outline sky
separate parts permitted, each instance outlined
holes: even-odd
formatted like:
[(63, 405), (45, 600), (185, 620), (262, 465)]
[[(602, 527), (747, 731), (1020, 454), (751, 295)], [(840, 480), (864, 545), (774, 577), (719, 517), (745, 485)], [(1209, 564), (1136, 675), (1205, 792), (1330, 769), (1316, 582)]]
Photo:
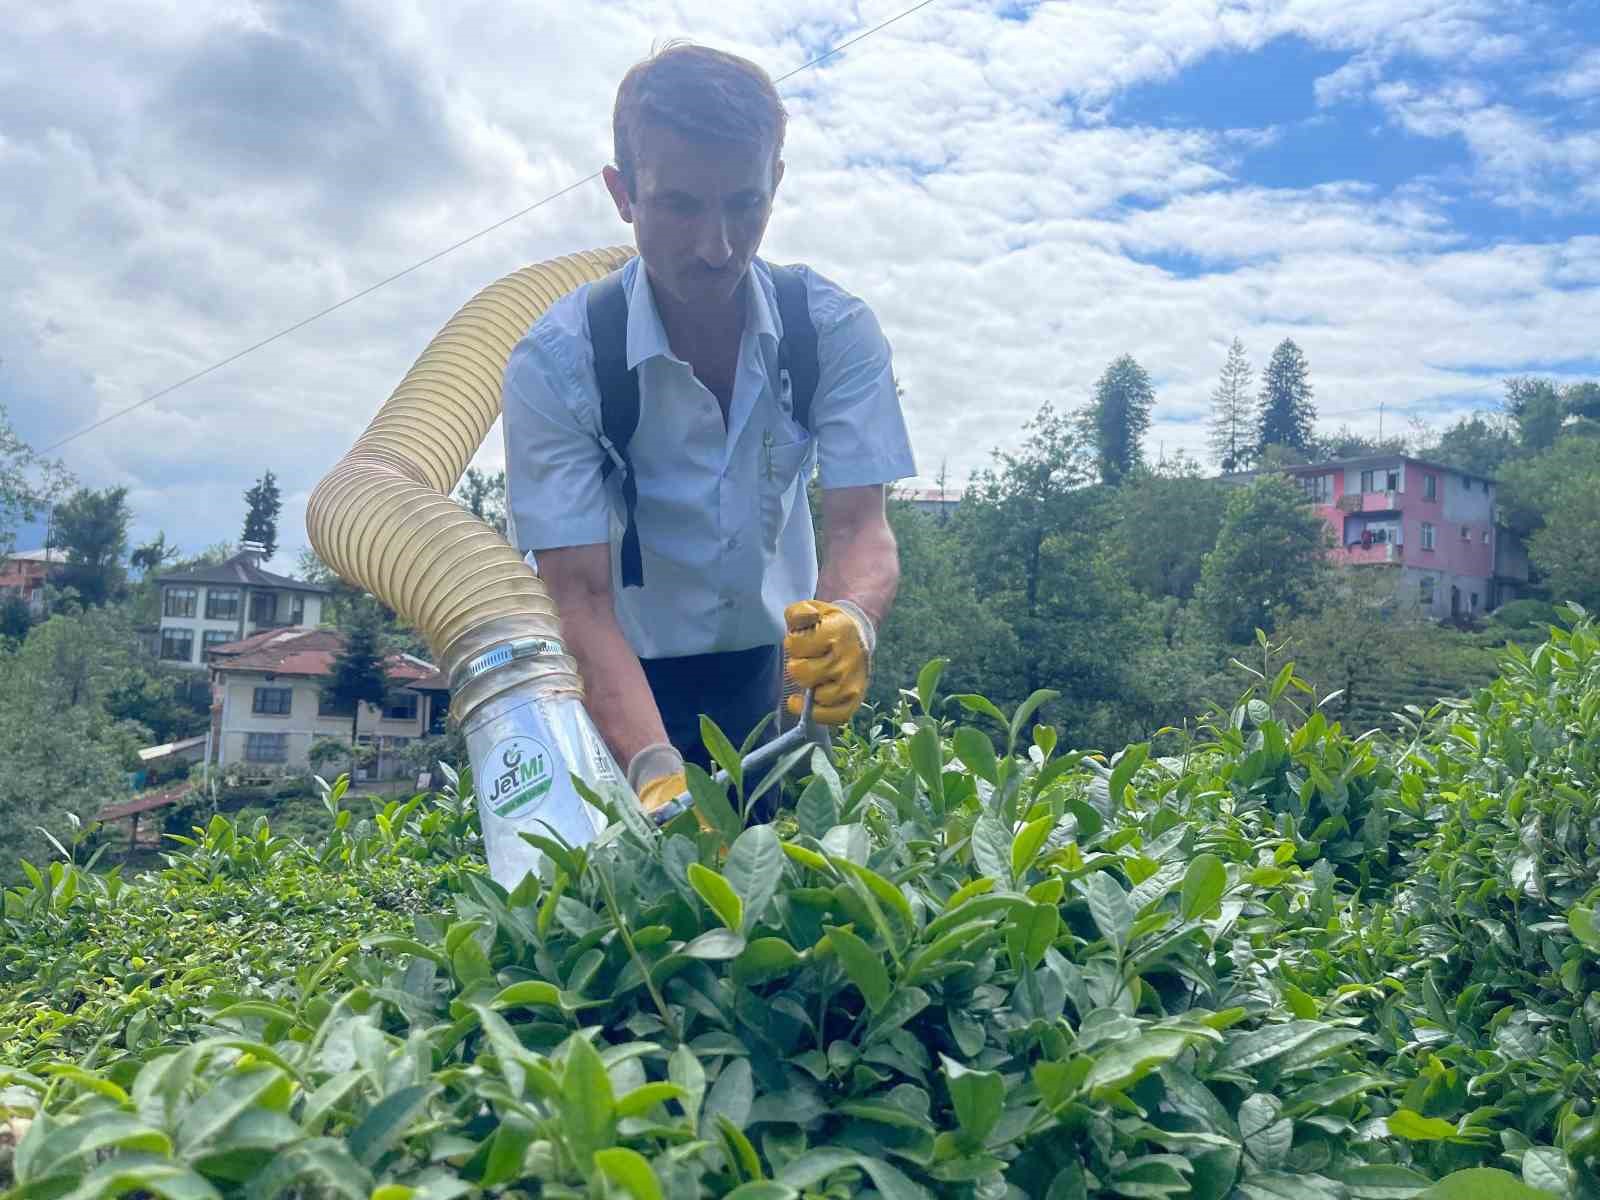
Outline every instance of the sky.
[[(1230, 341), (1240, 338), (1258, 374), (1286, 336), (1305, 352), (1322, 429), (1377, 433), (1381, 400), (1386, 433), (1496, 407), (1506, 375), (1600, 376), (1600, 7), (1592, 0), (1005, 0), (937, 0), (779, 86), (791, 116), (784, 177), (762, 255), (809, 264), (873, 306), (892, 345), (922, 486), (942, 471), (955, 487), (1017, 443), (1039, 407), (1079, 408), (1110, 361), (1130, 353), (1149, 371), (1157, 394), (1148, 453), (1204, 455), (1211, 393)], [(0, 399), (21, 436), (42, 449), (594, 173), (610, 159), (610, 110), (620, 75), (663, 40), (682, 36), (747, 55), (777, 76), (910, 7), (912, 0), (620, 0), (616, 2), (55, 0), (0, 10)], [(481, 287), (528, 263), (632, 239), (597, 179), (297, 331), (53, 450), (85, 487), (127, 486), (134, 546), (161, 532), (190, 552), (240, 535), (244, 489), (270, 468), (283, 488), (277, 569), (293, 568), (310, 491), (359, 435), (434, 333)], [(503, 465), (498, 424), (475, 460), (487, 470)]]

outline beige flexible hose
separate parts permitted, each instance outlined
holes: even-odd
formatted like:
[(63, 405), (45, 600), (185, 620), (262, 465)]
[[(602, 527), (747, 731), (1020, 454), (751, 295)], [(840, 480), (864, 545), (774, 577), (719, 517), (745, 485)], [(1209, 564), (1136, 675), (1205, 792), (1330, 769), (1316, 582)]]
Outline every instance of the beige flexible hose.
[(567, 655), (520, 660), (481, 677), (463, 678), (463, 668), (487, 650), (522, 638), (560, 638), (559, 616), (542, 582), (504, 537), (449, 497), (502, 410), (502, 377), (512, 350), (537, 319), (561, 296), (616, 269), (634, 255), (633, 247), (611, 247), (558, 258), (521, 269), (484, 288), (461, 308), (432, 340), (351, 449), (318, 484), (307, 505), (306, 527), (314, 551), (345, 581), (372, 593), (422, 634), (453, 687), (451, 720), (464, 724), (473, 709), (506, 687), (534, 678), (552, 690), (582, 691), (575, 662)]

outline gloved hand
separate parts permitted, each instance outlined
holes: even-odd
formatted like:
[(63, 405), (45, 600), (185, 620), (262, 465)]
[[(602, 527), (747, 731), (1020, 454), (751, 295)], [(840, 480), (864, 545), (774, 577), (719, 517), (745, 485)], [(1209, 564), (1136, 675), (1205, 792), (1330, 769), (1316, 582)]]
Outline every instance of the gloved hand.
[[(786, 673), (800, 691), (813, 690), (813, 718), (821, 724), (838, 726), (847, 723), (864, 698), (870, 672), (870, 662), (875, 643), (875, 630), (864, 612), (851, 601), (825, 602), (817, 599), (793, 603), (785, 609), (787, 632), (784, 643)], [(797, 717), (802, 711), (803, 696), (797, 693), (788, 695), (786, 703), (789, 712)]]
[(627, 768), (627, 783), (640, 800), (641, 809), (648, 815), (670, 803), (687, 790), (684, 761), (680, 753), (669, 743), (656, 743), (646, 747), (634, 755)]

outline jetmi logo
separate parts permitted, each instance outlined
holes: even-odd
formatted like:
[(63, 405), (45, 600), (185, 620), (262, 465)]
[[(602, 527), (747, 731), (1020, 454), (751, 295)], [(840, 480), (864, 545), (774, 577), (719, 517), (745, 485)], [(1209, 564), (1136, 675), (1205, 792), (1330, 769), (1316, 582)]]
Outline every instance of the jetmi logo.
[(542, 743), (532, 738), (519, 736), (507, 739), (495, 747), (488, 761), (501, 769), (494, 780), (486, 800), (492, 812), (500, 818), (513, 817), (544, 797), (553, 785), (553, 757)]

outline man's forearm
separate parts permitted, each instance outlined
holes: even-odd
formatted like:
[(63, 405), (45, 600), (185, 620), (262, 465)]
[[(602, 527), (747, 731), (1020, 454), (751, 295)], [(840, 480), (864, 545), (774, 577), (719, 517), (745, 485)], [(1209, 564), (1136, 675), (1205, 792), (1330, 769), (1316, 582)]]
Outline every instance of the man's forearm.
[(868, 522), (857, 528), (829, 533), (825, 560), (819, 573), (817, 599), (828, 601), (849, 600), (861, 608), (876, 629), (881, 627), (891, 608), (897, 592), (899, 579), (898, 547), (888, 522)]
[(649, 745), (667, 741), (666, 731), (638, 658), (620, 630), (606, 595), (601, 603), (573, 602), (561, 607), (561, 622), (565, 641), (578, 665), (585, 685), (585, 708), (623, 771), (637, 752)]

